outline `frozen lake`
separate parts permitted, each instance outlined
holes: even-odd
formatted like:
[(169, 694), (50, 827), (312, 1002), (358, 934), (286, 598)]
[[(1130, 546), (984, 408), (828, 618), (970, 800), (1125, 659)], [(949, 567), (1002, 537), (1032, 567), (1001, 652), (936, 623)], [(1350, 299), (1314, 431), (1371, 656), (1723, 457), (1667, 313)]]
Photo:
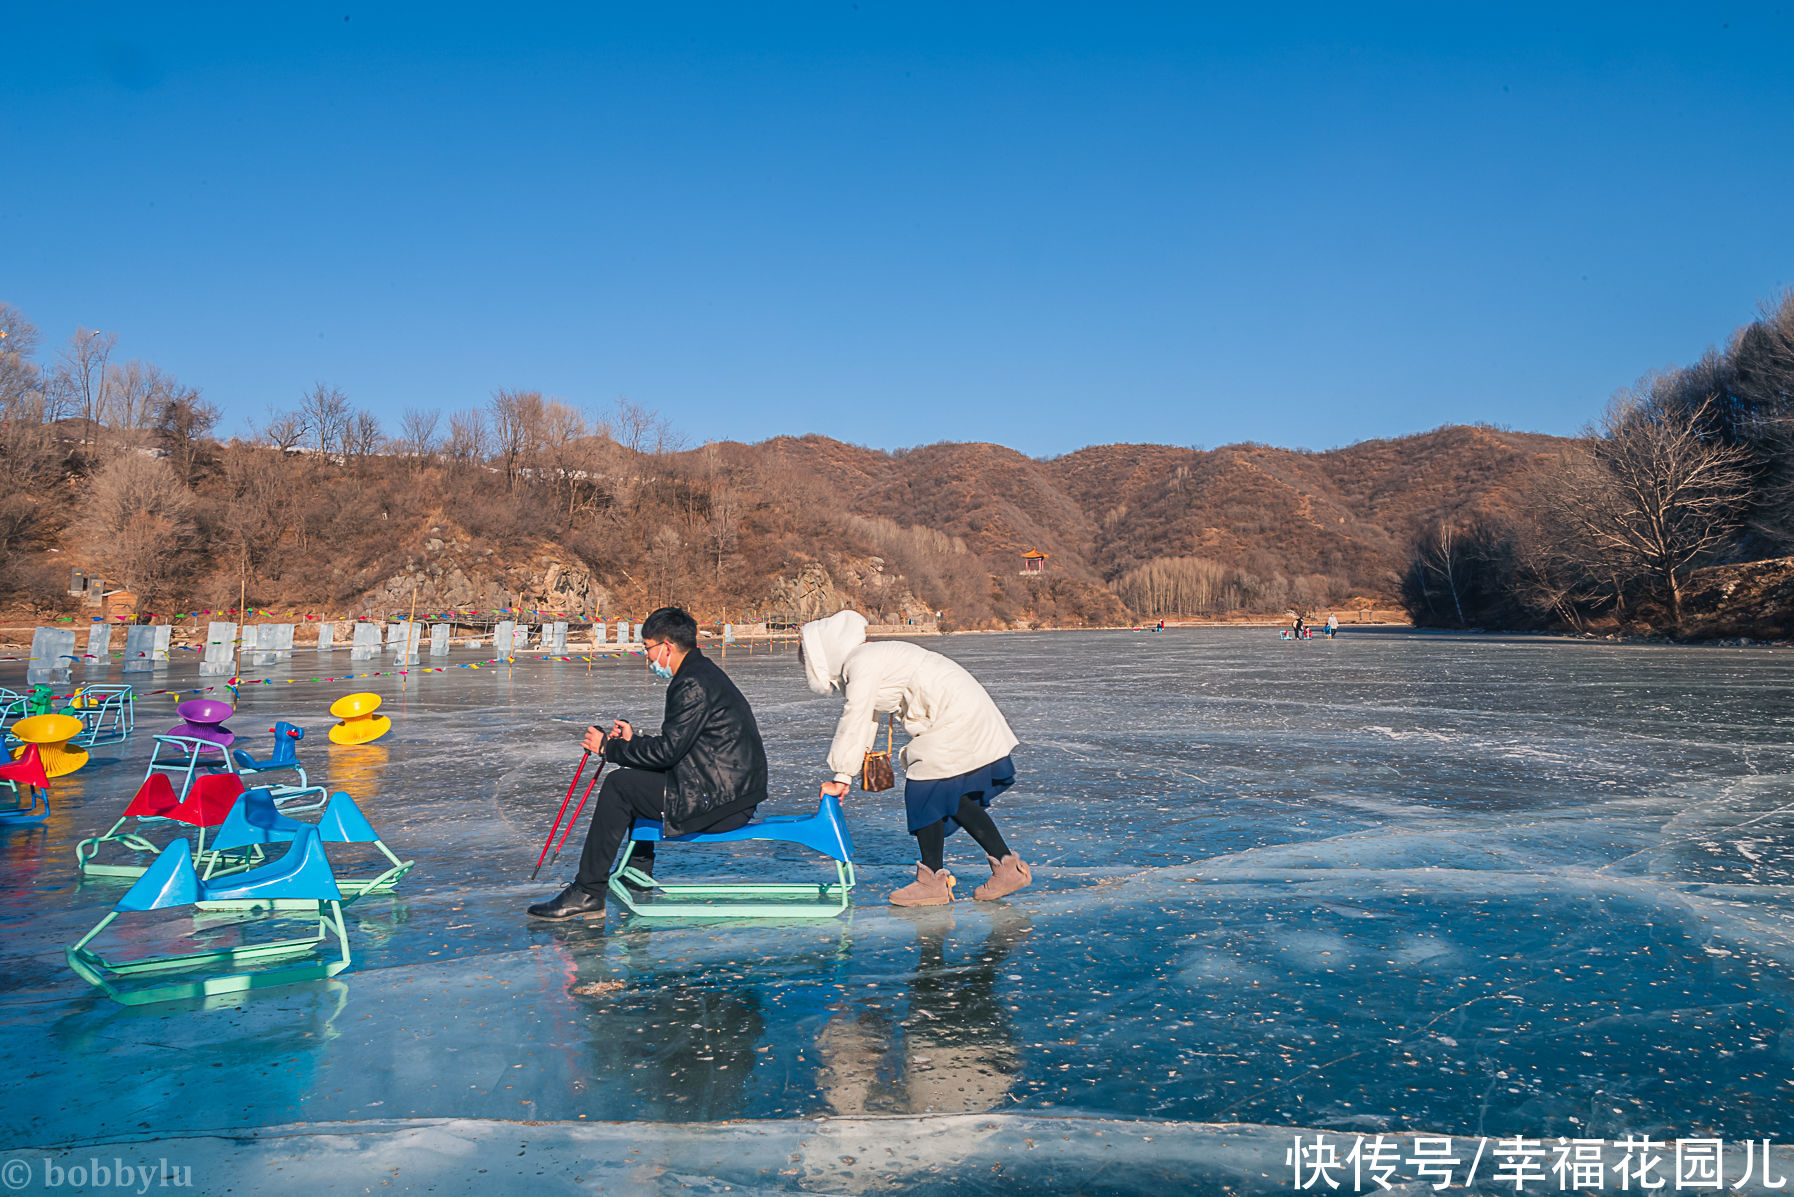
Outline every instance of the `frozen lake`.
[[(355, 966), (337, 980), (200, 1005), (119, 1008), (74, 977), (61, 953), (110, 907), (124, 883), (75, 880), (73, 843), (108, 828), (140, 780), (153, 733), (177, 722), (167, 696), (140, 701), (137, 734), (59, 785), (48, 825), (0, 834), (4, 981), (0, 983), (0, 1148), (46, 1147), (306, 1123), (405, 1135), (432, 1125), (518, 1167), (516, 1150), (481, 1139), (495, 1123), (751, 1123), (776, 1149), (719, 1148), (713, 1165), (751, 1189), (843, 1185), (871, 1163), (797, 1164), (812, 1118), (901, 1117), (866, 1141), (915, 1144), (950, 1127), (944, 1147), (894, 1155), (910, 1177), (950, 1178), (952, 1156), (1017, 1126), (1138, 1143), (1162, 1123), (1242, 1124), (1259, 1161), (1289, 1142), (1285, 1128), (1443, 1135), (1777, 1139), (1793, 1137), (1794, 651), (1375, 633), (1290, 644), (1264, 628), (1190, 631), (969, 636), (930, 641), (985, 681), (1021, 737), (1018, 786), (992, 810), (1037, 880), (1009, 902), (901, 912), (883, 903), (915, 861), (898, 791), (846, 800), (861, 867), (855, 908), (843, 919), (782, 925), (537, 924), (522, 909), (571, 876), (577, 841), (540, 883), (527, 878), (578, 756), (579, 729), (618, 716), (656, 726), (664, 690), (636, 661), (544, 662), (334, 685), (284, 680), (350, 671), (347, 651), (254, 671), (233, 726), (259, 754), (277, 717), (309, 728), (300, 754), (317, 780), (352, 791), (393, 850), (419, 863), (395, 895), (349, 908)], [(724, 663), (756, 707), (773, 766), (774, 813), (811, 811), (839, 702), (809, 695), (792, 649), (730, 650)], [(371, 747), (329, 746), (329, 701), (359, 688), (383, 693), (394, 731)], [(821, 877), (802, 854), (756, 848), (702, 857), (668, 846), (659, 873), (674, 881), (724, 865)], [(610, 1128), (557, 1146), (557, 1180), (583, 1150), (595, 1175), (647, 1137)], [(968, 837), (952, 836), (947, 853), (965, 894), (988, 872)], [(128, 679), (143, 689), (198, 684), (190, 663)], [(1108, 1187), (1150, 1187), (1151, 1147)], [(662, 1147), (655, 1176), (678, 1174), (678, 1149)], [(927, 1122), (954, 1113), (1006, 1119)]]

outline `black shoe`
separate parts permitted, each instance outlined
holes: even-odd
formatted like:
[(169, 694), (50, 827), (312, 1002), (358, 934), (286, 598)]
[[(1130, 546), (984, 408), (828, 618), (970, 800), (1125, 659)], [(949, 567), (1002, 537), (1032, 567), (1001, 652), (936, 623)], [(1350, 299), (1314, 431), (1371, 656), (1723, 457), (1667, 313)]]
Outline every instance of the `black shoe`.
[(529, 906), (527, 912), (532, 917), (550, 920), (561, 920), (573, 918), (602, 919), (606, 912), (602, 896), (594, 897), (576, 885), (570, 885), (554, 899)]

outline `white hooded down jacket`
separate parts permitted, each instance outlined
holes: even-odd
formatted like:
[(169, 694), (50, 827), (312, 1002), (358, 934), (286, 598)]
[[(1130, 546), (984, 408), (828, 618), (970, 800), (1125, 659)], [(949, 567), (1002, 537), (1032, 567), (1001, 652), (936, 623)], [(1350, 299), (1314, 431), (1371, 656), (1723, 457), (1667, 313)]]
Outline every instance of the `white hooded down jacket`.
[(1019, 743), (999, 709), (976, 679), (956, 661), (903, 640), (866, 643), (866, 618), (848, 609), (804, 626), (801, 631), (806, 679), (813, 692), (826, 695), (839, 686), (847, 699), (827, 759), (837, 781), (849, 782), (860, 772), (864, 756), (878, 736), (880, 716), (894, 712), (911, 738), (899, 755), (906, 776), (920, 781), (954, 777), (1002, 759)]

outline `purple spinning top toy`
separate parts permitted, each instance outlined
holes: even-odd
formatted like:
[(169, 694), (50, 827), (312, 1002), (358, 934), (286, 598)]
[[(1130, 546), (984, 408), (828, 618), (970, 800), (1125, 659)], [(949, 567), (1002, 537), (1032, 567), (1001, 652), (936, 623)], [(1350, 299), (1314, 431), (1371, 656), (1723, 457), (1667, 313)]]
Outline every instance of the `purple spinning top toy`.
[(179, 704), (175, 710), (186, 721), (171, 728), (167, 734), (188, 737), (209, 742), (221, 750), (228, 747), (234, 740), (234, 734), (224, 724), (224, 720), (234, 715), (234, 710), (228, 703), (213, 699), (193, 699)]

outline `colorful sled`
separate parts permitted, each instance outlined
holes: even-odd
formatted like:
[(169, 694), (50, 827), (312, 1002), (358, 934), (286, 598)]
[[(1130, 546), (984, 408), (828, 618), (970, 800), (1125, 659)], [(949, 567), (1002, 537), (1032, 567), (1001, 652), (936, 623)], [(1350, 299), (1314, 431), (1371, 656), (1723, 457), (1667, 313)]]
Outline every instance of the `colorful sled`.
[(43, 822), (49, 812), (49, 778), (42, 765), (37, 746), (27, 745), (16, 761), (0, 766), (0, 784), (11, 788), (15, 804), (10, 807), (0, 807), (0, 828), (30, 825)]
[[(622, 857), (609, 878), (608, 890), (629, 912), (644, 918), (820, 918), (837, 916), (847, 909), (855, 879), (851, 840), (839, 799), (825, 794), (814, 816), (773, 816), (732, 831), (663, 837), (660, 822), (636, 819)], [(653, 877), (629, 866), (637, 843), (714, 844), (751, 841), (795, 843), (834, 860), (837, 877), (833, 883), (797, 883), (757, 882), (659, 885)], [(661, 896), (649, 901), (631, 892), (626, 883), (657, 890)]]
[(76, 847), (78, 872), (84, 876), (143, 877), (148, 865), (99, 863), (94, 860), (103, 845), (114, 842), (133, 852), (160, 852), (164, 849), (139, 834), (143, 825), (169, 821), (197, 828), (200, 850), (204, 851), (207, 828), (220, 826), (243, 791), (242, 780), (230, 772), (201, 776), (184, 799), (176, 794), (166, 774), (152, 773), (147, 776), (123, 814), (107, 833), (80, 841)]
[[(311, 784), (305, 769), (298, 760), (297, 744), (305, 735), (304, 729), (285, 721), (278, 721), (270, 731), (275, 737), (273, 749), (267, 759), (256, 759), (243, 749), (231, 749), (236, 772), (248, 779), (266, 773), (292, 772), (298, 776), (298, 785), (262, 783), (270, 791), (277, 806), (289, 813), (304, 813), (322, 808), (328, 799), (324, 787)], [(301, 803), (307, 796), (315, 796), (315, 801)]]
[(84, 747), (121, 742), (127, 739), (134, 730), (134, 693), (131, 685), (89, 684), (77, 691), (62, 712), (81, 720), (84, 729), (72, 742)]
[[(204, 879), (261, 864), (269, 845), (291, 841), (304, 830), (316, 831), (323, 843), (372, 844), (391, 865), (377, 876), (362, 878), (336, 877), (346, 905), (366, 895), (391, 892), (416, 862), (400, 860), (381, 839), (347, 791), (333, 793), (316, 827), (288, 818), (265, 787), (244, 791), (214, 836), (209, 850), (199, 859), (204, 866)], [(202, 904), (207, 909), (219, 904), (208, 901)]]
[[(186, 839), (178, 839), (164, 848), (154, 863), (94, 928), (64, 951), (67, 962), (77, 974), (117, 1002), (134, 1005), (234, 993), (329, 978), (348, 968), (352, 960), (342, 913), (342, 899), (316, 829), (303, 826), (282, 858), (263, 867), (212, 882), (198, 878)], [(315, 934), (243, 944), (226, 949), (122, 959), (103, 956), (88, 946), (122, 914), (226, 903), (255, 905), (267, 910), (291, 903), (317, 918)], [(139, 985), (134, 982), (176, 974), (176, 979)], [(326, 950), (329, 937), (334, 936), (339, 950), (334, 955)], [(241, 923), (245, 929), (265, 924), (261, 917)]]
[(30, 747), (36, 747), (44, 773), (52, 779), (75, 772), (88, 763), (89, 753), (71, 743), (85, 730), (81, 720), (72, 716), (60, 714), (40, 714), (19, 720), (10, 730), (10, 735), (22, 744), (13, 751), (14, 760), (21, 758)]

